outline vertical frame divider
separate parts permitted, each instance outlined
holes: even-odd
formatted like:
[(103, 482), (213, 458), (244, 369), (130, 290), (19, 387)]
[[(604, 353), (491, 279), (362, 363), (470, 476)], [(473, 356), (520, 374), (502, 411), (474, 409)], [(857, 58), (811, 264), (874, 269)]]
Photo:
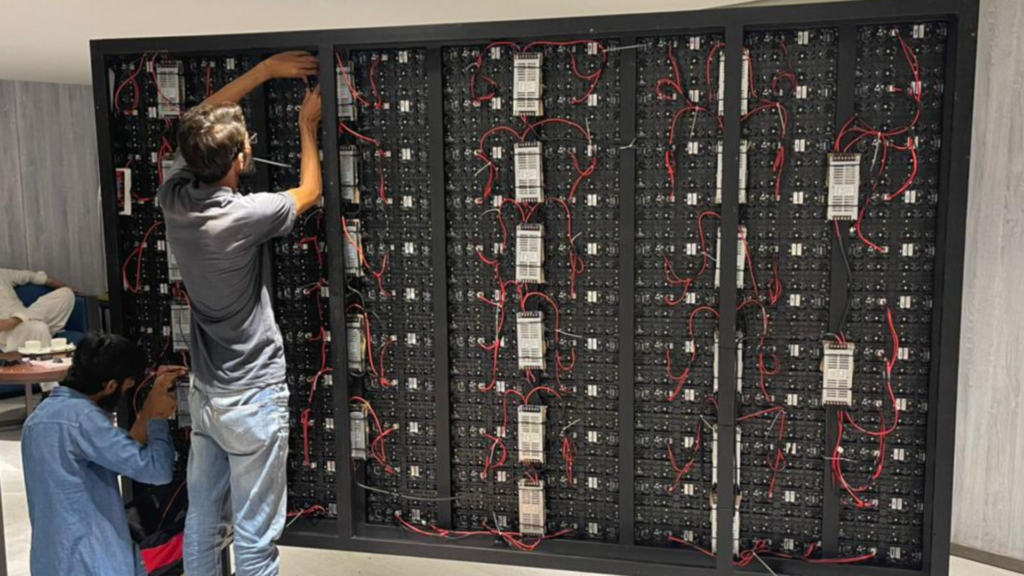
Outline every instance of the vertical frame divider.
[[(620, 148), (620, 170), (621, 176), (619, 230), (620, 256), (619, 279), (619, 339), (629, 343), (619, 347), (619, 525), (619, 544), (630, 546), (634, 544), (635, 496), (634, 446), (635, 406), (634, 388), (635, 376), (635, 298), (636, 176), (636, 149), (632, 147)], [(637, 50), (622, 50), (620, 68), (623, 72), (620, 83), (621, 121), (621, 139), (625, 142), (633, 142), (636, 135), (637, 81)], [(637, 43), (635, 35), (621, 38), (622, 46), (631, 46)]]
[[(453, 491), (451, 476), (451, 407), (449, 373), (449, 349), (447, 280), (448, 276), (444, 139), (444, 72), (441, 45), (435, 45), (427, 49), (428, 114), (430, 162), (429, 170), (433, 269), (433, 284), (435, 373), (434, 380), (436, 425), (437, 475), (438, 496), (442, 498), (451, 498)], [(438, 503), (439, 525), (452, 526), (452, 500)]]
[(93, 97), (98, 137), (99, 180), (101, 187), (101, 208), (107, 270), (108, 295), (110, 302), (110, 315), (111, 331), (116, 334), (123, 334), (123, 281), (119, 273), (121, 258), (119, 236), (118, 210), (116, 204), (115, 182), (112, 150), (111, 145), (110, 88), (108, 84), (108, 73), (105, 57), (107, 53), (93, 42), (91, 48)]
[[(111, 134), (111, 97), (105, 53), (93, 43), (91, 48), (93, 95), (98, 141), (99, 178), (101, 189), (101, 212), (103, 220), (103, 228), (108, 287), (110, 328), (112, 333), (124, 335), (123, 310), (123, 281), (119, 271), (123, 260), (120, 248), (119, 235), (119, 222), (116, 196)], [(121, 477), (120, 482), (125, 502), (129, 501), (133, 496), (133, 481), (125, 477)], [(125, 398), (118, 409), (123, 415), (131, 412), (125, 408), (131, 405)], [(127, 430), (131, 423), (129, 418), (119, 418), (118, 425)]]
[[(333, 288), (329, 303), (329, 315), (332, 338), (331, 358), (336, 390), (334, 394), (336, 455), (339, 462), (348, 462), (351, 452), (348, 402), (349, 386), (347, 348), (345, 321), (345, 281), (343, 252), (344, 248), (341, 227), (341, 205), (338, 158), (336, 93), (334, 53), (334, 45), (320, 45), (318, 55), (321, 74), (322, 118), (321, 136), (322, 164), (327, 244), (329, 281)], [(354, 506), (355, 490), (352, 466), (340, 465), (337, 470), (339, 476), (337, 484), (338, 534), (342, 546), (353, 537), (356, 510)]]
[[(855, 113), (854, 101), (857, 33), (857, 25), (853, 23), (844, 23), (839, 26), (839, 39), (837, 69), (837, 90), (836, 117), (834, 121), (835, 135), (841, 129), (841, 125)], [(849, 278), (842, 253), (845, 243), (831, 233), (830, 292), (829, 332), (836, 335), (841, 330), (848, 293)], [(823, 470), (823, 483), (822, 554), (826, 557), (836, 557), (839, 552), (839, 492), (831, 483), (829, 470)], [(837, 408), (825, 406), (825, 453), (836, 444), (838, 435)], [(845, 234), (844, 225), (840, 223), (840, 232)]]
[(951, 21), (947, 47), (943, 128), (943, 146), (941, 164), (940, 197), (947, 199), (939, 204), (936, 252), (945, 256), (937, 259), (934, 300), (943, 304), (935, 308), (933, 324), (933, 350), (937, 345), (938, 353), (933, 352), (932, 379), (930, 387), (925, 501), (929, 504), (925, 512), (923, 551), (923, 568), (926, 573), (944, 576), (949, 573), (957, 407), (957, 390), (967, 209), (972, 146), (970, 138), (954, 138), (954, 131), (970, 134), (972, 127), (979, 5), (974, 3), (964, 7), (957, 19)]
[(737, 365), (736, 326), (736, 308), (738, 293), (736, 282), (738, 266), (735, 256), (738, 250), (739, 200), (740, 123), (743, 52), (743, 25), (734, 21), (726, 27), (725, 56), (726, 60), (724, 93), (725, 97), (722, 166), (721, 249), (717, 255), (720, 272), (719, 305), (718, 442), (717, 529), (717, 567), (720, 574), (730, 574), (733, 570), (733, 546), (734, 512), (737, 499), (736, 420)]

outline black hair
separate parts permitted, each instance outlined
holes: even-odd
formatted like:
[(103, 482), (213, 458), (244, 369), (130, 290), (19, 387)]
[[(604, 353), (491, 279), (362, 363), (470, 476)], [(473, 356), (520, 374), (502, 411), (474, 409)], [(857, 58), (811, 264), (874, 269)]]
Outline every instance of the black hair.
[(78, 344), (73, 356), (71, 368), (62, 385), (87, 395), (93, 395), (101, 392), (109, 381), (114, 380), (121, 383), (132, 377), (138, 383), (144, 374), (146, 367), (145, 353), (138, 345), (121, 336), (109, 334), (90, 333)]
[(227, 175), (238, 154), (243, 152), (247, 136), (244, 116), (240, 106), (233, 103), (221, 103), (210, 105), (200, 105), (192, 108), (182, 115), (177, 132), (179, 149), (189, 168), (202, 183), (209, 184), (217, 182)]

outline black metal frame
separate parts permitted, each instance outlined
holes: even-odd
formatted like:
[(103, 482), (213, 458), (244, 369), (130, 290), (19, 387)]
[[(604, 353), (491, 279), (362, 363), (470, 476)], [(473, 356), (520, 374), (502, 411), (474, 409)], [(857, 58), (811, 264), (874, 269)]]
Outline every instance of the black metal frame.
[[(427, 48), (431, 158), (430, 179), (436, 286), (446, 285), (444, 187), (441, 47), (509, 37), (617, 37), (627, 46), (639, 35), (688, 34), (712, 30), (725, 33), (727, 58), (723, 228), (734, 231), (738, 223), (740, 72), (742, 37), (747, 30), (826, 26), (840, 28), (840, 79), (852, 75), (855, 45), (849, 32), (864, 24), (942, 20), (950, 25), (948, 50), (938, 236), (933, 346), (927, 455), (924, 561), (920, 570), (851, 565), (820, 565), (766, 558), (774, 568), (793, 575), (862, 574), (867, 576), (948, 575), (958, 355), (970, 139), (972, 119), (978, 0), (902, 0), (889, 2), (872, 1), (692, 12), (470, 24), (92, 41), (91, 46), (103, 205), (113, 331), (122, 331), (117, 218), (110, 140), (110, 91), (105, 60), (108, 56), (158, 51), (186, 54), (225, 51), (268, 51), (303, 46), (317, 48), (322, 70), (334, 70), (332, 54), (336, 49), (420, 47)], [(733, 565), (731, 522), (735, 488), (732, 474), (721, 474), (718, 490), (718, 552), (715, 560), (678, 550), (635, 546), (633, 542), (633, 468), (620, 465), (621, 541), (616, 544), (553, 540), (532, 553), (520, 553), (483, 541), (440, 541), (413, 536), (395, 527), (368, 525), (361, 518), (350, 466), (339, 466), (338, 521), (303, 522), (284, 536), (283, 543), (311, 547), (624, 574), (675, 575), (683, 569), (692, 576), (706, 576), (763, 570), (757, 564), (740, 570)], [(634, 332), (633, 296), (635, 221), (633, 150), (622, 153), (620, 331), (628, 339)], [(633, 346), (620, 346), (620, 459), (633, 459)], [(719, 440), (731, 447), (735, 432), (735, 349), (721, 345)], [(635, 129), (635, 52), (623, 51), (622, 132), (627, 141)], [(436, 386), (438, 447), (449, 446), (449, 393), (447, 363), (438, 362)], [(325, 193), (330, 211), (339, 197), (337, 141), (330, 129), (323, 136)], [(724, 281), (720, 294), (720, 342), (734, 341), (736, 288)], [(826, 496), (823, 523), (825, 554), (836, 552), (839, 502)], [(447, 358), (447, 301), (435, 298), (437, 358)], [(338, 394), (335, 401), (338, 426), (336, 453), (349, 454), (346, 395)], [(322, 82), (325, 127), (336, 125), (335, 82)], [(450, 457), (439, 449), (439, 497), (451, 496)], [(335, 334), (345, 335), (343, 302), (331, 298), (330, 319)], [(328, 250), (337, 255), (343, 251), (340, 225), (327, 229)], [(838, 117), (852, 111), (851, 87), (839, 85)], [(344, 374), (346, 345), (333, 346), (332, 366)], [(845, 290), (843, 266), (834, 264), (833, 290)], [(735, 253), (737, 236), (723, 233), (722, 254)], [(732, 470), (734, 452), (719, 450), (720, 470)], [(340, 258), (330, 258), (329, 273), (334, 279), (344, 276)], [(724, 258), (723, 279), (735, 276), (735, 260)], [(442, 525), (452, 520), (450, 507), (440, 506)]]

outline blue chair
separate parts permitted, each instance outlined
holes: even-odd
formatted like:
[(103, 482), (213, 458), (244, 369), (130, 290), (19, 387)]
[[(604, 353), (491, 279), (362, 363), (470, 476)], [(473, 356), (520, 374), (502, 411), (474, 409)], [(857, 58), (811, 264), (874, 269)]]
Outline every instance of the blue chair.
[[(74, 308), (63, 330), (54, 336), (66, 338), (70, 342), (79, 343), (89, 331), (97, 331), (101, 329), (101, 314), (100, 305), (97, 297), (91, 296), (76, 295)], [(21, 286), (15, 288), (16, 293), (25, 306), (29, 306), (42, 296), (54, 290), (46, 286), (29, 284)], [(0, 385), (0, 398), (9, 398), (24, 395), (27, 388), (19, 385)], [(31, 406), (27, 404), (27, 410), (31, 412)], [(9, 424), (5, 422), (0, 427)]]
[[(74, 308), (62, 332), (58, 333), (55, 337), (66, 338), (70, 342), (79, 343), (90, 330), (100, 330), (100, 307), (97, 297), (91, 296), (76, 295)], [(29, 284), (14, 288), (16, 293), (25, 306), (29, 306), (42, 296), (54, 290), (46, 286)]]

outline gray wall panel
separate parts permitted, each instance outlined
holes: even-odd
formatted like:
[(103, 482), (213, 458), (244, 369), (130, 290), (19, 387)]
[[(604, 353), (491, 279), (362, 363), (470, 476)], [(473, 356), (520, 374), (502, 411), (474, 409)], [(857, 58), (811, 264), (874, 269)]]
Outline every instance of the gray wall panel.
[(98, 171), (96, 159), (95, 125), (91, 93), (89, 86), (19, 82), (14, 84), (18, 141), (16, 146), (21, 179), (21, 196), (28, 267), (43, 270), (87, 292), (101, 294), (105, 292), (105, 279), (101, 221), (98, 198)]
[(961, 348), (957, 451), (954, 497), (953, 542), (997, 554), (1024, 559), (1024, 493), (1019, 486), (1024, 473), (1024, 357), (1021, 346), (1024, 329), (1024, 174), (1024, 34), (1024, 3), (1016, 0), (982, 0), (981, 9), (965, 265), (963, 321)]
[(25, 234), (23, 196), (18, 150), (18, 131), (16, 119), (16, 82), (0, 81), (0, 267), (17, 268), (28, 266), (28, 255)]

